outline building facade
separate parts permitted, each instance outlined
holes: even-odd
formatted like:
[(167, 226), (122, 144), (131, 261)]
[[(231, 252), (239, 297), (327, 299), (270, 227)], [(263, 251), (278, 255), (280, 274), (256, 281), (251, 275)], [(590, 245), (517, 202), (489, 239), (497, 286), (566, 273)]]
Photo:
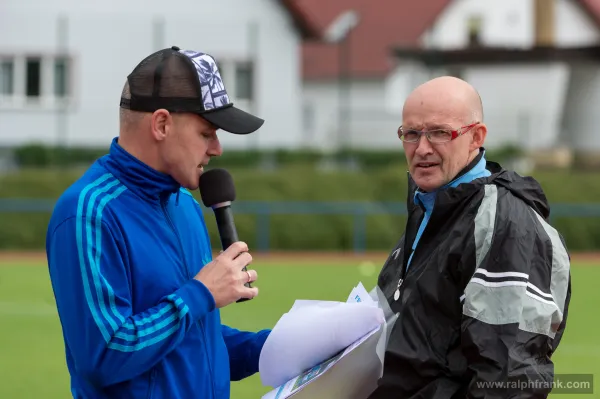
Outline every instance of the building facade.
[(128, 74), (143, 58), (156, 50), (174, 45), (211, 54), (219, 61), (226, 88), (236, 105), (264, 118), (267, 122), (256, 134), (247, 136), (221, 135), (224, 148), (275, 147), (295, 147), (303, 138), (301, 128), (301, 105), (300, 44), (303, 39), (310, 39), (314, 32), (289, 1), (259, 0), (172, 0), (168, 2), (135, 0), (123, 1), (83, 2), (72, 0), (7, 0), (2, 2), (0, 16), (0, 146), (12, 146), (35, 142), (66, 145), (105, 146), (118, 134), (118, 107), (121, 90)]
[[(325, 32), (338, 15), (348, 9), (357, 10), (360, 20), (345, 42), (346, 52), (340, 44), (305, 44), (303, 60), (304, 88), (304, 124), (314, 141), (332, 147), (347, 145), (357, 148), (391, 149), (401, 147), (396, 135), (401, 119), (402, 106), (406, 97), (415, 87), (429, 79), (442, 75), (458, 76), (473, 84), (480, 92), (485, 106), (485, 121), (489, 126), (488, 147), (493, 148), (515, 145), (533, 150), (545, 150), (562, 146), (585, 149), (591, 145), (600, 148), (600, 138), (590, 138), (595, 115), (599, 70), (594, 54), (600, 42), (600, 3), (594, 0), (432, 0), (428, 2), (372, 0), (332, 0), (325, 5), (317, 0), (299, 0), (311, 11)], [(578, 53), (576, 61), (569, 58), (573, 52)]]

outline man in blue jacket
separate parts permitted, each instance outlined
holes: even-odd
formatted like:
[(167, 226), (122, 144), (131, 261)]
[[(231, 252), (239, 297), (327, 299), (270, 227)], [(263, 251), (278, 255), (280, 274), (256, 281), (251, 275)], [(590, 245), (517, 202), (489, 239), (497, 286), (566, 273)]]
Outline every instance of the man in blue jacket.
[(244, 242), (235, 243), (213, 260), (209, 238), (200, 207), (188, 191), (197, 189), (203, 166), (223, 151), (216, 133), (219, 129), (238, 134), (254, 133), (264, 121), (232, 106), (213, 57), (207, 54), (172, 47), (152, 54), (142, 61), (128, 77), (121, 100), (119, 137), (113, 140), (108, 154), (95, 162), (58, 200), (48, 227), (46, 248), (50, 276), (64, 336), (67, 366), (71, 376), (71, 391), (74, 398), (186, 398), (230, 398), (230, 381), (240, 380), (257, 372), (260, 352), (270, 330), (243, 332), (221, 324), (219, 309), (243, 298), (254, 298), (258, 293), (257, 288), (247, 288), (243, 284), (257, 280), (256, 270), (241, 271), (253, 261)]

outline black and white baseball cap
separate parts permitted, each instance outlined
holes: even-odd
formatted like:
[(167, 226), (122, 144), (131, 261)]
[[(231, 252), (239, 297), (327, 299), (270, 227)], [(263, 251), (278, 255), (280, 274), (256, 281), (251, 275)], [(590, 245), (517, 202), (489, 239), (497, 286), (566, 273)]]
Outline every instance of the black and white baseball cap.
[(263, 125), (264, 120), (235, 107), (229, 98), (214, 57), (205, 53), (189, 50), (183, 50), (178, 47), (174, 46), (153, 53), (140, 62), (127, 78), (132, 98), (121, 98), (120, 107), (134, 111), (153, 112), (159, 109), (165, 109), (170, 112), (193, 113), (200, 115), (217, 127), (228, 132), (236, 134), (249, 134), (259, 129)]

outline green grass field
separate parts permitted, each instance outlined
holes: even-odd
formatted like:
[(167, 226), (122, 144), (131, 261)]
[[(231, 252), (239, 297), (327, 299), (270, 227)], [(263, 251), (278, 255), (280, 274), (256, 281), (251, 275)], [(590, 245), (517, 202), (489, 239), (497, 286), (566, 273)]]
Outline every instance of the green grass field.
[[(0, 374), (3, 382), (0, 386), (0, 398), (42, 398), (49, 399), (70, 397), (69, 382), (64, 359), (63, 341), (45, 264), (22, 261), (0, 261)], [(359, 260), (309, 262), (292, 259), (284, 263), (255, 261), (253, 266), (259, 274), (260, 295), (253, 301), (231, 305), (223, 310), (223, 322), (239, 329), (254, 330), (273, 326), (282, 314), (288, 310), (296, 299), (313, 299), (345, 301), (353, 286), (361, 280), (369, 291), (375, 284), (378, 267), (361, 265)], [(557, 373), (592, 373), (600, 377), (600, 343), (598, 343), (600, 291), (596, 284), (600, 279), (600, 268), (592, 265), (576, 264), (573, 268), (573, 296), (566, 335), (554, 359)], [(258, 399), (270, 389), (261, 385), (260, 378), (256, 375), (246, 380), (232, 384), (232, 399)], [(577, 397), (596, 397), (588, 395), (577, 395)], [(382, 259), (376, 259), (378, 266)]]

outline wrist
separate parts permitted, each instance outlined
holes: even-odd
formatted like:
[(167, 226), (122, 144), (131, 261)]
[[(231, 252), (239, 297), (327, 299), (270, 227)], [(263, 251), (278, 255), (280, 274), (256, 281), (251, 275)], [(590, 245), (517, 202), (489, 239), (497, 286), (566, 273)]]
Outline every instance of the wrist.
[(194, 278), (183, 285), (177, 292), (177, 293), (188, 307), (192, 316), (195, 320), (200, 318), (214, 310), (216, 307), (216, 303), (212, 293), (204, 283), (198, 279)]

